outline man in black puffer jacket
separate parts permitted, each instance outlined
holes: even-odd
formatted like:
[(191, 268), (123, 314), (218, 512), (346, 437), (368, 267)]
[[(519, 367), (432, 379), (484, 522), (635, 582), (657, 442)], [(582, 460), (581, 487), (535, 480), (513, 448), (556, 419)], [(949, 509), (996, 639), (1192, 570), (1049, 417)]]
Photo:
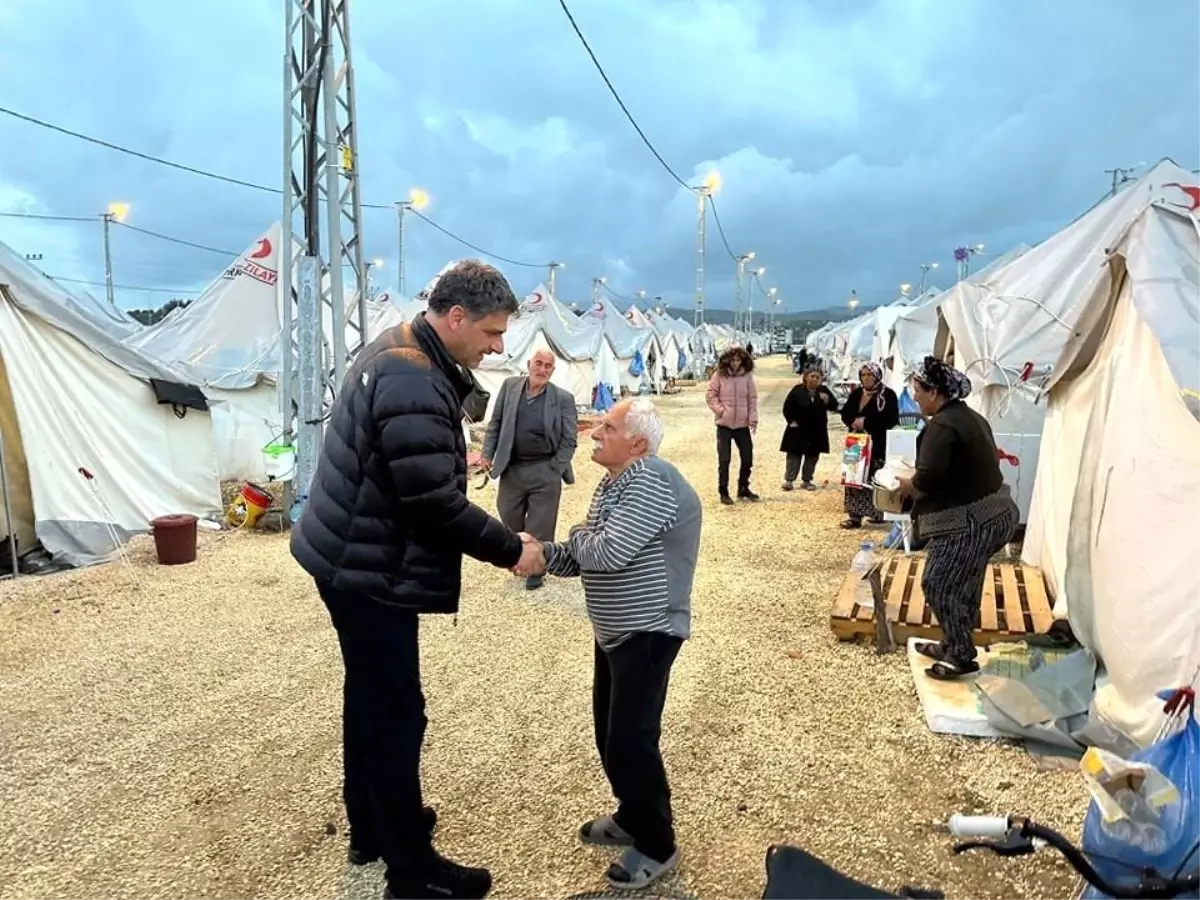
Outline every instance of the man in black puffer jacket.
[(509, 316), (517, 310), (517, 300), (500, 271), (469, 259), (444, 272), (431, 292), (427, 312), (384, 333), (359, 353), (333, 406), (321, 457), (304, 510), (291, 535), (291, 553), (314, 579), (337, 632), (345, 666), (343, 725), (345, 801), (351, 834), (349, 859), (358, 865), (382, 857), (387, 865), (387, 897), (483, 898), (491, 887), (489, 871), (461, 866), (443, 858), (432, 848), (433, 810), (422, 807), (419, 762), (426, 721), (419, 669), (418, 614), (458, 612), (462, 554), (508, 569), (537, 555), (537, 549), (467, 499), (466, 443), (461, 422), (461, 406), (476, 385), (466, 368), (476, 368), (486, 354), (501, 352)]

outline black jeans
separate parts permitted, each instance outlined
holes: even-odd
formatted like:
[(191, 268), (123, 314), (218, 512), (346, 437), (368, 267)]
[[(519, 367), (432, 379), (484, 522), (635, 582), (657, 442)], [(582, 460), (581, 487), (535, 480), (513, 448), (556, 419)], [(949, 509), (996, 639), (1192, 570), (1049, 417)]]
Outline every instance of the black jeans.
[(751, 472), (753, 464), (753, 442), (749, 427), (735, 429), (717, 425), (718, 477), (719, 494), (726, 496), (729, 492), (729, 472), (731, 461), (731, 445), (736, 443), (739, 455), (738, 494), (743, 495), (749, 492)]
[(609, 652), (596, 643), (593, 691), (595, 737), (602, 765), (619, 805), (614, 819), (621, 828), (634, 837), (636, 850), (657, 861), (666, 862), (676, 851), (669, 786), (660, 750), (661, 723), (671, 668), (682, 644), (681, 639), (664, 633), (636, 633)]
[(811, 483), (820, 454), (816, 453), (797, 454), (787, 453), (786, 460), (784, 481), (791, 485), (799, 474), (803, 483), (807, 484)]
[(393, 607), (318, 583), (319, 594), (327, 607), (338, 636), (345, 669), (343, 707), (344, 802), (356, 846), (378, 850), (387, 865), (388, 881), (420, 869), (432, 855), (431, 837), (424, 824), (420, 771), (420, 755), (426, 726), (425, 703), (420, 680), (418, 613)]

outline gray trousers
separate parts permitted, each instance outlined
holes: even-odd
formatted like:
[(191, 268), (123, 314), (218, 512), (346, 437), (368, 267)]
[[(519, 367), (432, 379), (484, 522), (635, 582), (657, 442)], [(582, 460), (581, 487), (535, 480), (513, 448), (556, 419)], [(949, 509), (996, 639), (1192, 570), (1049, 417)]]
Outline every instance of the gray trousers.
[(789, 484), (794, 482), (798, 474), (802, 476), (802, 483), (811, 483), (820, 454), (816, 453), (799, 454), (787, 453), (784, 480)]
[(510, 530), (527, 532), (542, 541), (554, 541), (562, 486), (562, 477), (549, 461), (509, 465), (499, 480), (497, 503), (499, 518)]

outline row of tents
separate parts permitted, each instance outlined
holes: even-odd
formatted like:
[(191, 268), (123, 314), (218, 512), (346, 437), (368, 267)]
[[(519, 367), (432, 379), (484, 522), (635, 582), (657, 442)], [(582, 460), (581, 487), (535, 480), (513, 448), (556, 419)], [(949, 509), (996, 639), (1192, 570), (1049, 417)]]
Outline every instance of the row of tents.
[(932, 290), (810, 334), (806, 347), (828, 361), (835, 377), (855, 381), (860, 364), (872, 360), (883, 366), (886, 381), (908, 405), (906, 378), (927, 353), (946, 359), (969, 376), (975, 389), (967, 401), (988, 418), (1001, 448), (1020, 447), (1018, 471), (1030, 482), (1017, 491), (1026, 529), (1021, 561), (1040, 568), (1055, 597), (1055, 611), (1105, 666), (1094, 704), (1101, 717), (1141, 744), (1149, 742), (1162, 719), (1158, 690), (1185, 685), (1200, 686), (1200, 577), (1200, 260), (1200, 190), (1196, 176), (1165, 159), (1130, 187), (1102, 201), (1040, 245), (1018, 247), (947, 291)]
[[(18, 254), (0, 243), (0, 488), (0, 542), (12, 538), (20, 555), (40, 546), (58, 565), (81, 566), (110, 559), (119, 545), (160, 515), (184, 512), (212, 518), (220, 513), (222, 481), (266, 481), (271, 461), (266, 451), (283, 433), (279, 396), (283, 294), (279, 279), (283, 230), (276, 222), (223, 270), (194, 301), (146, 328), (131, 317), (45, 275)], [(509, 325), (504, 353), (486, 358), (477, 376), (494, 401), (503, 378), (525, 372), (528, 359), (545, 348), (557, 357), (554, 381), (571, 392), (581, 408), (603, 409), (623, 393), (659, 392), (671, 378), (700, 374), (736, 336), (725, 325), (693, 327), (668, 314), (631, 308), (624, 314), (603, 298), (578, 315), (541, 286), (527, 296)], [(422, 311), (433, 281), (416, 297), (404, 300), (385, 293), (368, 302), (367, 340)], [(357, 329), (344, 322), (348, 347), (359, 345)], [(326, 308), (324, 330), (327, 341), (334, 328)]]

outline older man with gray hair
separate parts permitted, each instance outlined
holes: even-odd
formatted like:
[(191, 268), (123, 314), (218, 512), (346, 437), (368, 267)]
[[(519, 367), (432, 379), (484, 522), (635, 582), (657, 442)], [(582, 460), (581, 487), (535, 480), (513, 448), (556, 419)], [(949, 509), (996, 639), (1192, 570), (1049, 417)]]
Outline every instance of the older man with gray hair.
[[(671, 794), (660, 750), (661, 721), (672, 666), (684, 640), (690, 637), (690, 600), (701, 535), (702, 509), (698, 495), (674, 466), (656, 456), (665, 429), (650, 400), (642, 398), (618, 402), (591, 434), (594, 461), (608, 470), (595, 491), (585, 523), (571, 528), (567, 541), (541, 544), (547, 573), (559, 576), (580, 576), (595, 637), (593, 699), (595, 737), (600, 759), (619, 805), (616, 813), (584, 823), (580, 833), (584, 842), (628, 848), (606, 873), (611, 886), (621, 889), (642, 889), (676, 868), (680, 862), (672, 823)], [(516, 568), (521, 575), (528, 571), (524, 562)]]

